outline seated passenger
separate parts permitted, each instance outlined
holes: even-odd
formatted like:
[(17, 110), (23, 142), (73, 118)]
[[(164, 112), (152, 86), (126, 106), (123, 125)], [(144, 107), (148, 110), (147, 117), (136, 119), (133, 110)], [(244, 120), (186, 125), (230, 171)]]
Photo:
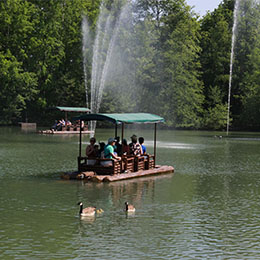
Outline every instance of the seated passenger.
[(115, 139), (113, 138), (109, 138), (108, 140), (108, 144), (105, 146), (104, 151), (104, 158), (107, 159), (111, 159), (111, 161), (103, 161), (100, 163), (104, 166), (111, 166), (112, 164), (112, 160), (121, 160), (121, 158), (115, 155), (114, 151)]
[(100, 149), (98, 151), (98, 157), (100, 158), (104, 158), (104, 152), (105, 144), (106, 143), (103, 142), (99, 143), (100, 147)]
[(130, 148), (128, 144), (127, 145), (127, 140), (125, 139), (124, 138), (122, 144), (123, 144), (122, 148), (123, 146), (123, 154), (126, 155), (130, 155)]
[(79, 131), (80, 129), (79, 130), (80, 124), (80, 120), (76, 120), (78, 121), (75, 121), (74, 128), (74, 130)]
[(65, 126), (65, 121), (66, 120), (63, 119), (59, 120), (59, 121), (57, 125), (57, 130), (60, 131), (61, 131), (63, 126)]
[(146, 146), (142, 143), (144, 143), (144, 138), (143, 137), (139, 137), (139, 144), (141, 145), (142, 149), (142, 155), (146, 155)]
[(99, 149), (99, 145), (95, 144), (94, 146), (94, 150), (96, 157), (98, 157)]
[[(86, 148), (86, 156), (89, 158), (96, 158), (97, 156), (97, 154), (95, 148), (96, 139), (93, 137), (91, 138), (90, 139), (90, 143)], [(96, 162), (96, 160), (92, 159), (88, 159), (87, 162), (88, 165), (94, 165)]]
[(82, 119), (81, 124), (81, 129), (83, 132), (84, 128), (84, 121)]
[(90, 143), (86, 148), (86, 156), (89, 157), (96, 157), (97, 155), (94, 147), (96, 142), (96, 140), (93, 136), (91, 139), (90, 137)]
[(67, 119), (66, 124), (67, 126), (71, 126), (73, 124), (68, 120)]
[(122, 154), (122, 145), (120, 143), (120, 137), (119, 136), (115, 138), (116, 142), (115, 145), (116, 149), (115, 147), (115, 153), (116, 151), (117, 155), (121, 156)]
[(58, 126), (58, 121), (56, 119), (55, 122), (53, 126), (51, 128), (52, 131), (56, 131)]
[(131, 138), (132, 142), (129, 144), (130, 150), (130, 154), (135, 156), (139, 156), (142, 155), (142, 148), (140, 144), (138, 143), (137, 142), (137, 137), (138, 136), (135, 135), (131, 136)]

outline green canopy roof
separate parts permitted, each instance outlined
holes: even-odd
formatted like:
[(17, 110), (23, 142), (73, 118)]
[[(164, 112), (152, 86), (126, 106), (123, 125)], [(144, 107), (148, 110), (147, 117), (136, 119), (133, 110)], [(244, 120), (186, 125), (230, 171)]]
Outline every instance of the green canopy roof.
[(57, 106), (53, 109), (57, 109), (61, 111), (70, 112), (81, 112), (79, 113), (84, 112), (90, 112), (91, 110), (87, 108), (81, 107), (65, 107)]
[(145, 113), (115, 113), (109, 114), (103, 113), (100, 113), (96, 114), (86, 114), (73, 118), (75, 119), (89, 121), (108, 121), (112, 122), (116, 124), (127, 123), (154, 123), (165, 122), (164, 118), (161, 117), (153, 114)]

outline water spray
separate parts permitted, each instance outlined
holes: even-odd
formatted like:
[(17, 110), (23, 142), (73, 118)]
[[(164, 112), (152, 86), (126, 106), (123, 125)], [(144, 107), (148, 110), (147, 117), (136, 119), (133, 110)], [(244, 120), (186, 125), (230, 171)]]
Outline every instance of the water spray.
[(232, 31), (232, 44), (231, 48), (230, 65), (230, 74), (229, 79), (228, 98), (228, 103), (227, 122), (227, 128), (226, 132), (227, 136), (229, 134), (230, 116), (230, 107), (232, 82), (233, 65), (234, 57), (234, 50), (236, 39), (236, 34), (238, 19), (238, 13), (240, 2), (240, 0), (236, 0), (235, 2), (234, 13), (234, 19)]

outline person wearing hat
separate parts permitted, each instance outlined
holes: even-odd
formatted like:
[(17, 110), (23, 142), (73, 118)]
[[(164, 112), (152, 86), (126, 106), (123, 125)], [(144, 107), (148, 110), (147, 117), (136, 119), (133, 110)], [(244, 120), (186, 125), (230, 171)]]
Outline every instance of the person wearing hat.
[(108, 143), (105, 147), (104, 152), (104, 157), (108, 159), (112, 159), (121, 160), (121, 158), (115, 155), (114, 150), (114, 148), (116, 140), (114, 138), (110, 138), (108, 139)]
[(137, 137), (136, 135), (132, 135), (131, 138), (132, 142), (129, 145), (130, 149), (130, 153), (131, 155), (140, 156), (142, 153), (142, 148), (140, 144), (138, 143), (137, 142)]

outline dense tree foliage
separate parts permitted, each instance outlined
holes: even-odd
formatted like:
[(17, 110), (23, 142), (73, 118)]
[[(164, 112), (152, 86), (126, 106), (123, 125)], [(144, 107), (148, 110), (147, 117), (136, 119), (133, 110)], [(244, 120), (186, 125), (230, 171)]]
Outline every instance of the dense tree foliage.
[[(125, 1), (113, 0), (106, 0), (102, 2), (110, 13), (111, 25), (119, 22), (123, 24), (116, 32), (115, 43), (111, 49), (111, 62), (105, 76), (106, 82), (101, 107), (101, 112), (150, 112), (159, 114), (166, 118), (167, 126), (176, 128), (197, 129), (224, 129), (226, 126), (231, 44), (234, 6), (235, 0), (224, 0), (217, 9), (201, 18), (194, 13), (184, 0), (136, 0), (131, 8), (132, 16), (126, 16), (119, 20), (118, 15)], [(88, 92), (90, 92), (90, 80), (94, 38), (96, 37), (98, 17), (102, 0), (26, 0), (1, 0), (0, 8), (0, 123), (13, 123), (24, 120), (26, 115), (31, 121), (49, 121), (51, 113), (46, 109), (53, 106), (86, 106), (86, 100), (83, 66), (81, 24), (84, 16), (90, 25), (90, 40), (87, 47), (88, 59), (86, 70), (88, 77)], [(260, 17), (260, 6), (258, 0), (240, 1), (232, 85), (231, 118), (233, 129), (259, 130), (260, 126)], [(102, 49), (108, 49), (110, 45), (106, 41)], [(106, 57), (102, 50), (98, 56)], [(100, 64), (105, 64), (105, 58)]]
[(81, 20), (84, 13), (88, 14), (90, 21), (94, 24), (98, 13), (99, 1), (67, 0), (50, 0), (46, 1), (36, 0), (25, 1), (21, 0), (5, 0), (0, 2), (0, 21), (1, 25), (0, 34), (0, 82), (1, 86), (0, 93), (0, 121), (3, 123), (25, 119), (25, 113), (32, 120), (36, 120), (40, 121), (44, 120), (45, 109), (59, 104), (75, 106), (80, 105), (84, 106), (84, 86), (82, 78), (81, 33)]
[(234, 1), (225, 1), (212, 13), (208, 13), (203, 19), (201, 23), (201, 46), (202, 50), (200, 58), (202, 69), (202, 78), (204, 85), (204, 93), (205, 97), (204, 108), (204, 127), (211, 129), (221, 129), (226, 125), (227, 109), (228, 92), (230, 65), (231, 37), (232, 37), (231, 33), (233, 24), (233, 11)]
[(235, 46), (235, 54), (236, 54), (234, 66), (233, 94), (233, 108), (234, 126), (238, 128), (248, 128), (256, 130), (259, 130), (260, 124), (259, 117), (260, 119), (260, 95), (259, 97), (260, 89), (260, 45), (260, 1), (250, 0), (246, 1), (240, 1), (239, 14), (237, 33), (238, 39)]

